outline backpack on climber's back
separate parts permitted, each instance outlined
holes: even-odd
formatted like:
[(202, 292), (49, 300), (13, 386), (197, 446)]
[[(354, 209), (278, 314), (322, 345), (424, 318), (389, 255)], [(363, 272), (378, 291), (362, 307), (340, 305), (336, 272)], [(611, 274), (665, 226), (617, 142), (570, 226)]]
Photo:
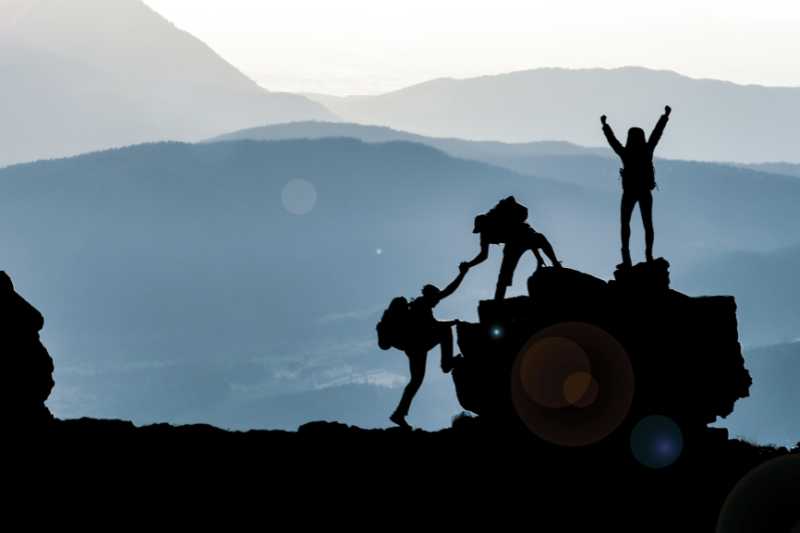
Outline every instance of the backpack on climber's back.
[(376, 326), (379, 347), (384, 350), (388, 350), (393, 347), (401, 350), (405, 349), (408, 324), (410, 320), (410, 312), (408, 300), (404, 297), (395, 297), (390, 303), (388, 307), (384, 312), (381, 319)]
[(524, 206), (518, 203), (512, 195), (501, 200), (483, 216), (482, 226), (486, 229), (487, 234), (501, 240), (503, 235), (507, 235), (511, 229), (526, 221), (528, 217), (528, 209)]

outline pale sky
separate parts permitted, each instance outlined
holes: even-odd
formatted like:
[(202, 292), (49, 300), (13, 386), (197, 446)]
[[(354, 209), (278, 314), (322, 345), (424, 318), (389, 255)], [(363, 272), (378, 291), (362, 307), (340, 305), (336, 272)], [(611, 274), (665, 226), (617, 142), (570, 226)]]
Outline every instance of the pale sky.
[(385, 92), (438, 77), (468, 77), (541, 67), (615, 67), (633, 65), (672, 70), (694, 77), (767, 85), (800, 86), (800, 0), (604, 0), (335, 0), (144, 0), (149, 5), (179, 27), (199, 37), (230, 62), (269, 90), (339, 94), (369, 94)]

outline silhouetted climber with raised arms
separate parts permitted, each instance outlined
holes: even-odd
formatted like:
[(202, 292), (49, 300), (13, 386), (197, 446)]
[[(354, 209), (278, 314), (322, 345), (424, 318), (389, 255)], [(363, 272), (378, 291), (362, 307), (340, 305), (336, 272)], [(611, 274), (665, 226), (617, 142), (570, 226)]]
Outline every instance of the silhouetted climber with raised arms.
[(606, 114), (601, 117), (604, 133), (610, 146), (623, 162), (623, 168), (619, 171), (622, 178), (623, 195), (621, 202), (621, 239), (622, 267), (632, 267), (629, 247), (630, 235), (630, 220), (635, 206), (638, 202), (645, 232), (646, 250), (646, 258), (649, 263), (653, 261), (654, 230), (652, 216), (653, 197), (651, 192), (656, 186), (653, 159), (654, 151), (663, 133), (672, 109), (666, 105), (665, 112), (658, 121), (649, 138), (645, 139), (645, 132), (641, 128), (633, 127), (629, 129), (625, 147), (618, 141), (607, 121)]
[(433, 285), (425, 285), (422, 289), (422, 295), (409, 302), (403, 297), (394, 298), (377, 326), (379, 345), (383, 349), (394, 347), (405, 352), (409, 361), (410, 379), (404, 390), (400, 401), (390, 420), (402, 428), (411, 428), (406, 420), (412, 401), (424, 379), (428, 352), (439, 345), (441, 352), (441, 368), (446, 374), (451, 371), (454, 363), (452, 326), (458, 321), (437, 321), (433, 314), (433, 309), (444, 299), (454, 293), (463, 280), (468, 268), (467, 263), (460, 263), (458, 276), (443, 291)]
[(475, 218), (473, 233), (480, 233), (480, 253), (466, 265), (470, 268), (484, 262), (488, 257), (490, 244), (504, 244), (502, 261), (495, 294), (496, 301), (504, 299), (507, 288), (512, 285), (514, 272), (521, 257), (526, 251), (530, 251), (536, 256), (537, 268), (545, 266), (540, 250), (548, 257), (554, 267), (561, 266), (551, 245), (544, 235), (536, 231), (526, 222), (528, 213), (527, 208), (517, 203), (513, 195), (500, 201), (495, 208), (486, 213)]

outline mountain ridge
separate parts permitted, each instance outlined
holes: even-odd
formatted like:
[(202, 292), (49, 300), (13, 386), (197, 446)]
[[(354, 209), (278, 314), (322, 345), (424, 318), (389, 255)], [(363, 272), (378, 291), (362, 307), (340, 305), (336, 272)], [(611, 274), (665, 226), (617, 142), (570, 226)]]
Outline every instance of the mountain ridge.
[[(112, 0), (101, 2), (90, 0), (44, 0), (33, 5), (0, 35), (0, 70), (6, 80), (7, 98), (16, 104), (0, 111), (0, 165), (81, 153), (92, 150), (158, 140), (195, 140), (233, 129), (259, 124), (301, 119), (336, 119), (334, 115), (319, 104), (299, 95), (269, 91), (261, 87), (224, 59), (206, 44), (163, 18), (139, 0)], [(97, 24), (92, 17), (100, 17), (104, 23)]]
[[(58, 415), (124, 416), (140, 424), (157, 420), (197, 420), (221, 405), (240, 404), (243, 395), (303, 391), (320, 381), (377, 370), (405, 376), (404, 359), (380, 353), (374, 343), (375, 316), (358, 311), (381, 309), (396, 295), (414, 296), (424, 283), (444, 284), (453, 278), (455, 265), (476, 253), (479, 245), (471, 231), (475, 214), (489, 209), (498, 198), (513, 194), (529, 208), (535, 228), (548, 236), (566, 265), (607, 279), (618, 255), (618, 165), (610, 159), (577, 160), (574, 177), (609, 175), (608, 186), (594, 189), (555, 180), (549, 171), (540, 179), (487, 164), (452, 157), (434, 148), (407, 142), (370, 145), (350, 138), (275, 142), (239, 141), (204, 144), (172, 143), (142, 145), (56, 161), (24, 164), (0, 170), (0, 228), (16, 228), (3, 234), (9, 260), (4, 266), (49, 318), (44, 335), (58, 342), (57, 383), (50, 407)], [(676, 280), (696, 261), (711, 257), (727, 246), (767, 247), (797, 241), (796, 205), (800, 200), (800, 182), (744, 170), (673, 162), (659, 174), (657, 251), (671, 257)], [(440, 316), (471, 320), (475, 300), (487, 298), (499, 267), (495, 253), (486, 265), (468, 276), (459, 292), (443, 305)], [(307, 180), (316, 192), (316, 204), (306, 215), (292, 215), (283, 202), (282, 188), (293, 179)], [(344, 311), (363, 318), (323, 322), (322, 317)], [(732, 184), (741, 195), (713, 196), (723, 182)], [(440, 427), (450, 420), (440, 416), (441, 424), (422, 416), (426, 428)], [(265, 311), (273, 301), (283, 302), (280, 314)], [(241, 417), (235, 422), (240, 428), (258, 419)], [(510, 296), (525, 284), (521, 272)], [(519, 269), (533, 269), (533, 261), (523, 260)], [(562, 175), (566, 159), (553, 163)], [(751, 202), (756, 193), (764, 202)], [(195, 393), (185, 394), (189, 382)], [(447, 386), (433, 381), (433, 389)]]
[(553, 139), (562, 139), (581, 145), (595, 145), (604, 142), (598, 126), (600, 114), (607, 114), (612, 124), (621, 130), (631, 123), (650, 127), (666, 103), (677, 109), (659, 152), (669, 158), (731, 161), (747, 163), (765, 161), (799, 161), (791, 139), (797, 138), (800, 119), (800, 87), (770, 87), (691, 78), (669, 71), (656, 71), (638, 67), (617, 69), (536, 69), (484, 77), (427, 82), (384, 94), (351, 98), (316, 98), (345, 121), (381, 125), (429, 136), (462, 138), (468, 140), (486, 138), (509, 142)]

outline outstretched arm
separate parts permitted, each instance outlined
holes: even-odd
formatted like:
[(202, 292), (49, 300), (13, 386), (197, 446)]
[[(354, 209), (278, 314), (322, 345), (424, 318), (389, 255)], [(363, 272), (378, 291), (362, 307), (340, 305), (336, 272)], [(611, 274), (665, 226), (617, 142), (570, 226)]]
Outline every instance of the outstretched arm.
[(455, 292), (463, 280), (469, 268), (466, 262), (459, 265), (459, 273), (455, 280), (448, 285), (444, 290), (442, 290), (439, 296), (439, 301), (443, 300)]
[(671, 106), (665, 106), (665, 112), (659, 119), (648, 140), (648, 145), (651, 149), (655, 149), (663, 133), (668, 121), (671, 111)]
[(601, 122), (603, 126), (603, 132), (609, 144), (614, 151), (618, 156), (622, 157), (624, 150), (622, 145), (615, 136), (613, 131), (607, 121), (606, 115), (601, 116)]
[(489, 248), (489, 244), (482, 234), (481, 237), (481, 248), (479, 254), (474, 258), (471, 261), (467, 262), (467, 267), (471, 268), (483, 262), (488, 258)]

